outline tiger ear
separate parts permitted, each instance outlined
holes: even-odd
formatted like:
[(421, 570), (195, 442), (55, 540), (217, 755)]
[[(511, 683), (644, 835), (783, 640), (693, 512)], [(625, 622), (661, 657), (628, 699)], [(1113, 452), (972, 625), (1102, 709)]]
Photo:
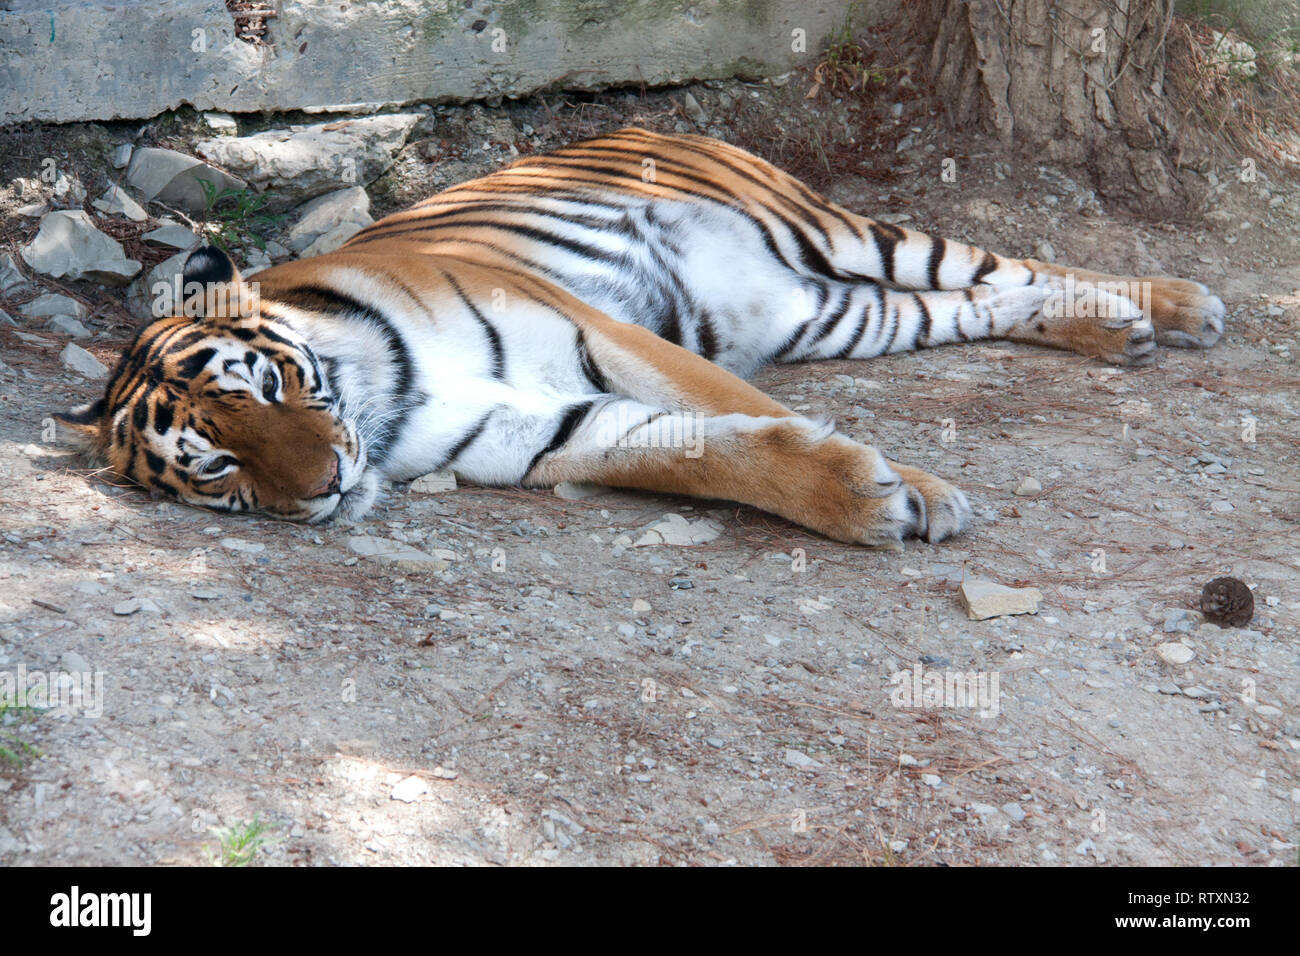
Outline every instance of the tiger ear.
[(57, 413), (52, 417), (56, 425), (56, 438), (59, 443), (68, 445), (92, 459), (101, 459), (108, 444), (108, 426), (104, 419), (105, 400), (101, 398), (97, 401), (76, 407), (66, 412)]
[(182, 273), (182, 300), (180, 310), (184, 315), (216, 319), (238, 319), (247, 318), (256, 313), (256, 290), (243, 280), (233, 262), (225, 252), (216, 246), (208, 245), (195, 250), (186, 260)]

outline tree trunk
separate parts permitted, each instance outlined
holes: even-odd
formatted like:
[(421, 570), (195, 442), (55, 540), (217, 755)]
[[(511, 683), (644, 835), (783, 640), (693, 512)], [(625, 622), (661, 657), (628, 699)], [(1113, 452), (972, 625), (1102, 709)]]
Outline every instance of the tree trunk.
[(1177, 131), (1177, 118), (1165, 99), (1165, 40), (1172, 22), (1174, 0), (925, 0), (926, 36), (934, 36), (930, 65), (939, 95), (956, 125), (975, 122), (1010, 148), (1057, 165), (1088, 168), (1098, 194), (1150, 215), (1181, 217), (1195, 200), (1195, 187), (1180, 177), (1171, 154)]

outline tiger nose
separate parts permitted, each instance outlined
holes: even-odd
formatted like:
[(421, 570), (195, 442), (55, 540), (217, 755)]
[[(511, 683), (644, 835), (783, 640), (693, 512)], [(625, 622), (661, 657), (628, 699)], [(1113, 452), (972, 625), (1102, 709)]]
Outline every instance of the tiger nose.
[(309, 494), (309, 498), (314, 498), (336, 494), (340, 489), (340, 467), (339, 458), (336, 451), (331, 467), (330, 473), (321, 483), (318, 487)]

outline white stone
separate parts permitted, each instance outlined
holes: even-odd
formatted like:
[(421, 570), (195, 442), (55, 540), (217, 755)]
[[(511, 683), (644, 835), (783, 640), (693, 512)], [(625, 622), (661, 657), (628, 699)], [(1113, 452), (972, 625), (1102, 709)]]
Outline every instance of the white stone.
[(208, 112), (203, 114), (203, 118), (206, 125), (215, 132), (224, 135), (235, 135), (238, 131), (238, 125), (234, 118), (228, 114), (216, 112)]
[(1182, 665), (1191, 661), (1195, 655), (1194, 650), (1181, 642), (1164, 642), (1157, 646), (1156, 650), (1159, 657), (1167, 663), (1174, 665)]
[(84, 210), (61, 210), (47, 214), (42, 220), (39, 230), (32, 242), (21, 250), (22, 259), (34, 270), (55, 278), (80, 279), (84, 278), (111, 284), (123, 284), (140, 272), (142, 263), (127, 258), (120, 243), (99, 231)]
[(122, 143), (113, 150), (111, 162), (114, 168), (119, 169), (126, 167), (130, 160), (133, 150), (133, 146), (128, 143)]
[(109, 370), (90, 353), (76, 344), (69, 342), (60, 353), (60, 359), (65, 367), (89, 379), (99, 379), (107, 377)]
[(554, 487), (554, 495), (566, 500), (580, 500), (609, 493), (612, 489), (606, 486), (595, 484), (571, 482), (561, 482)]
[(244, 553), (259, 553), (265, 550), (265, 544), (258, 542), (251, 542), (240, 538), (230, 537), (224, 539), (220, 542), (222, 546), (232, 550)]
[(358, 535), (347, 538), (347, 547), (354, 553), (386, 563), (392, 563), (411, 570), (442, 571), (450, 566), (450, 561), (460, 559), (454, 552), (439, 550), (434, 553), (427, 553), (405, 543), (393, 539), (363, 535)]
[(390, 795), (390, 799), (408, 803), (414, 802), (429, 791), (428, 783), (419, 776), (412, 775), (403, 779), (393, 786)]
[(1036, 588), (1010, 588), (995, 582), (981, 579), (967, 579), (961, 585), (961, 597), (969, 619), (980, 620), (1001, 616), (1031, 613), (1037, 613), (1043, 594)]
[(784, 760), (787, 765), (799, 769), (814, 769), (822, 767), (822, 764), (801, 751), (792, 748), (786, 750), (784, 754)]
[(441, 471), (426, 474), (415, 479), (411, 482), (409, 490), (414, 493), (433, 494), (456, 490), (457, 484), (455, 473), (448, 471)]
[(718, 537), (722, 530), (720, 525), (703, 517), (692, 523), (678, 513), (666, 513), (661, 520), (647, 527), (641, 537), (634, 543), (634, 547), (665, 545), (691, 546), (709, 542)]
[(1031, 476), (1027, 476), (1021, 480), (1013, 492), (1016, 496), (1030, 496), (1038, 494), (1043, 490), (1040, 482)]
[(631, 609), (633, 613), (642, 614), (650, 612), (652, 608), (650, 604), (643, 599), (635, 599), (632, 604)]

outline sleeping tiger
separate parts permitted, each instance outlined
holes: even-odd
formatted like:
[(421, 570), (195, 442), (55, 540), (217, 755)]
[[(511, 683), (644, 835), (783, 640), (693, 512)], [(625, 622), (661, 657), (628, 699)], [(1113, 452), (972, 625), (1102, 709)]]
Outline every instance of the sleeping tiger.
[[(382, 479), (398, 482), (446, 468), (475, 483), (532, 487), (578, 482), (744, 502), (841, 541), (880, 546), (912, 535), (935, 543), (965, 528), (972, 510), (959, 489), (785, 407), (743, 381), (763, 363), (860, 358), (982, 339), (1004, 339), (1063, 348), (1123, 365), (1151, 362), (1157, 344), (1208, 348), (1222, 334), (1223, 303), (1195, 282), (1164, 278), (1132, 280), (1000, 255), (850, 213), (751, 153), (712, 139), (629, 128), (520, 161), (369, 225), (334, 253), (267, 268), (245, 283), (226, 254), (210, 246), (192, 253), (184, 269), (185, 297), (172, 314), (144, 325), (121, 358), (102, 398), (60, 417), (73, 439), (118, 475), (196, 506), (311, 522), (360, 519), (373, 507)], [(1075, 287), (1090, 290), (1088, 309), (1065, 297)]]

